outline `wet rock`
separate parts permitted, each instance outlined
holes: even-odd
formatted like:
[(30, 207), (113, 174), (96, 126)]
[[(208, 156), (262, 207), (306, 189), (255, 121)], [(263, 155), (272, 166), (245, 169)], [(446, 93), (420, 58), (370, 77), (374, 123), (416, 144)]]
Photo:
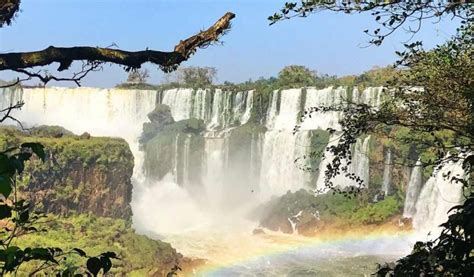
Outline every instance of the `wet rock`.
[(157, 104), (159, 105), (156, 105), (155, 109), (147, 115), (153, 125), (157, 128), (159, 128), (165, 125), (169, 124), (174, 123), (174, 120), (172, 116), (170, 107), (166, 105), (161, 104)]
[(157, 135), (160, 130), (165, 126), (171, 124), (175, 122), (172, 116), (170, 107), (162, 104), (158, 104), (153, 111), (148, 114), (149, 122), (143, 124), (143, 132), (139, 141), (143, 144), (147, 142)]

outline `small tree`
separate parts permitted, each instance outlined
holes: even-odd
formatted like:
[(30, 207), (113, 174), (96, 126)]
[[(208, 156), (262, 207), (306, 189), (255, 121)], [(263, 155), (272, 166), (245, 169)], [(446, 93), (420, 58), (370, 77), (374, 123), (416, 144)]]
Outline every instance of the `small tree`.
[(213, 67), (185, 67), (178, 69), (177, 74), (171, 75), (167, 75), (166, 78), (167, 82), (175, 82), (179, 84), (196, 87), (204, 87), (212, 85), (214, 80), (216, 79), (217, 70)]
[(278, 77), (280, 85), (285, 86), (291, 85), (292, 86), (309, 86), (314, 84), (317, 76), (316, 72), (309, 69), (303, 66), (297, 65), (292, 65), (284, 67), (279, 73)]
[(137, 69), (138, 70), (131, 70), (128, 75), (127, 79), (127, 83), (130, 84), (145, 84), (150, 76), (149, 75), (149, 71), (146, 69), (141, 70)]

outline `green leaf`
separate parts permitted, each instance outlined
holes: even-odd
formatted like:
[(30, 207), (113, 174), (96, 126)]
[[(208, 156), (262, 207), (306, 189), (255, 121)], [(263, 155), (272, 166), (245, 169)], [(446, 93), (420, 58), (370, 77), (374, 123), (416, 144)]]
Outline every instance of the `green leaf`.
[(12, 191), (11, 180), (8, 176), (0, 176), (0, 194), (1, 194), (6, 198), (8, 198), (10, 195)]
[(42, 161), (44, 161), (46, 156), (45, 154), (44, 147), (42, 144), (38, 143), (24, 143), (20, 146), (23, 148), (30, 148), (34, 154), (35, 153)]
[(0, 174), (6, 175), (4, 174), (12, 175), (15, 173), (15, 169), (9, 157), (6, 155), (2, 153), (1, 155), (0, 153)]
[(26, 210), (21, 213), (20, 214), (19, 218), (20, 222), (24, 223), (28, 222), (29, 216), (29, 212), (30, 211)]
[(110, 258), (119, 259), (117, 256), (118, 255), (114, 252), (108, 251), (109, 252), (105, 252), (100, 255), (102, 256)]
[(18, 159), (15, 157), (11, 157), (10, 160), (11, 164), (15, 170), (16, 170), (18, 174), (21, 174), (23, 172), (24, 168), (24, 160), (20, 159)]
[(12, 208), (10, 206), (4, 205), (0, 205), (0, 219), (8, 218), (12, 216), (12, 211), (11, 213)]
[(104, 274), (108, 272), (111, 268), (112, 267), (112, 263), (110, 259), (108, 257), (102, 256), (101, 255), (100, 259), (104, 273)]
[(19, 153), (18, 156), (18, 160), (24, 163), (24, 162), (29, 160), (31, 158), (32, 154), (27, 152), (22, 152), (24, 153)]
[(77, 248), (73, 248), (73, 250), (79, 254), (80, 256), (85, 257), (87, 256), (86, 252), (81, 249)]
[(88, 271), (92, 274), (94, 275), (92, 276), (97, 276), (102, 266), (102, 264), (99, 258), (95, 257), (93, 257), (88, 259), (86, 264), (87, 266)]

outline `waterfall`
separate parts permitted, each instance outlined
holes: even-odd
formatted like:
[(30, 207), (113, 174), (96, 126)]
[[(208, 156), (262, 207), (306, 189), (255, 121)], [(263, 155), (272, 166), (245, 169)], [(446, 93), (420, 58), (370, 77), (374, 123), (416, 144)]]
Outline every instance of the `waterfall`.
[(406, 197), (404, 207), (403, 218), (412, 218), (416, 211), (416, 203), (419, 196), (422, 184), (422, 172), (423, 168), (420, 160), (418, 160), (412, 170), (410, 178), (407, 187)]
[(226, 180), (225, 171), (227, 161), (226, 160), (228, 148), (227, 138), (225, 136), (220, 138), (205, 139), (205, 169), (204, 180), (206, 193), (210, 202), (210, 206), (217, 208), (224, 202), (226, 197), (224, 184)]
[(171, 172), (174, 179), (173, 181), (177, 184), (179, 184), (179, 134), (177, 134), (176, 138), (175, 136), (174, 147), (174, 156), (173, 163), (174, 163), (173, 167), (173, 171)]
[(254, 92), (255, 91), (251, 90), (246, 94), (244, 94), (245, 98), (245, 100), (244, 112), (240, 111), (240, 112), (242, 115), (240, 119), (241, 124), (244, 124), (248, 122), (251, 116), (251, 114), (253, 107), (253, 96)]
[[(135, 178), (141, 174), (141, 153), (138, 148), (138, 138), (142, 131), (142, 124), (148, 120), (146, 115), (155, 107), (156, 92), (144, 90), (101, 89), (93, 88), (55, 88), (36, 88), (2, 92), (2, 106), (5, 106), (5, 98), (18, 99), (24, 100), (25, 104), (21, 110), (11, 113), (18, 119), (24, 123), (25, 127), (39, 125), (57, 125), (62, 126), (77, 134), (88, 132), (95, 136), (104, 136), (121, 137), (127, 140), (135, 157)], [(5, 123), (15, 124), (11, 121)]]
[(285, 193), (289, 190), (295, 191), (305, 186), (310, 180), (310, 174), (297, 168), (294, 162), (296, 158), (303, 156), (307, 152), (306, 149), (309, 145), (309, 137), (307, 132), (301, 133), (294, 135), (287, 131), (269, 131), (264, 136), (262, 162), (261, 177), (260, 182), (262, 191), (275, 195), (281, 195)]
[[(347, 100), (348, 96), (347, 90), (342, 87), (337, 88), (329, 87), (328, 88), (322, 89), (308, 88), (306, 95), (305, 109), (312, 107), (338, 105), (343, 104)], [(312, 118), (316, 118), (318, 120), (312, 120), (310, 119), (303, 122), (301, 129), (305, 130), (309, 130), (320, 129), (325, 130), (329, 128), (340, 130), (339, 122), (342, 118), (342, 112), (329, 112), (323, 113), (319, 112), (312, 114)]]
[(173, 118), (177, 121), (192, 118), (203, 119), (210, 130), (217, 129), (225, 129), (233, 125), (244, 125), (250, 118), (253, 105), (253, 91), (243, 92), (231, 92), (218, 89), (211, 91), (207, 89), (200, 89), (196, 90), (187, 88), (180, 88), (167, 90), (160, 92), (160, 104), (164, 104), (170, 106)]
[[(202, 102), (193, 103), (193, 89), (172, 89), (164, 92), (161, 98), (162, 100), (161, 104), (165, 104), (172, 107), (172, 114), (173, 118), (177, 121), (193, 117), (200, 119), (205, 119), (202, 118), (203, 114), (199, 112), (201, 108)], [(200, 97), (195, 97), (199, 100), (204, 100)], [(197, 94), (201, 97), (201, 92)], [(197, 113), (193, 112), (198, 111)]]
[(382, 192), (383, 190), (385, 196), (389, 195), (391, 188), (391, 184), (392, 164), (392, 154), (391, 149), (388, 149), (385, 156), (384, 169), (383, 173)]
[[(329, 88), (323, 89), (312, 88), (276, 90), (271, 93), (264, 124), (253, 129), (254, 99), (256, 93), (252, 91), (235, 92), (205, 89), (172, 89), (159, 92), (152, 91), (85, 88), (50, 88), (15, 90), (3, 90), (0, 100), (2, 107), (13, 101), (24, 100), (26, 105), (14, 114), (28, 126), (39, 125), (60, 125), (78, 134), (88, 132), (95, 136), (106, 136), (123, 137), (128, 142), (135, 157), (133, 202), (134, 226), (141, 230), (167, 232), (183, 231), (209, 224), (216, 213), (224, 214), (241, 206), (250, 205), (274, 195), (279, 195), (305, 187), (321, 186), (324, 175), (320, 174), (315, 185), (312, 173), (299, 169), (308, 166), (304, 160), (295, 164), (295, 160), (311, 153), (312, 130), (329, 128), (338, 129), (341, 113), (317, 114), (303, 123), (301, 132), (293, 135), (293, 129), (304, 109), (314, 106), (343, 104), (351, 96), (347, 88)], [(169, 172), (159, 180), (148, 179), (142, 173), (145, 152), (139, 151), (138, 139), (141, 135), (143, 123), (148, 121), (147, 114), (155, 108), (156, 102), (170, 106), (173, 118), (177, 121), (193, 118), (202, 119), (206, 126), (205, 134), (189, 135), (184, 133), (175, 135), (167, 146), (171, 153), (168, 158)], [(366, 181), (369, 175), (368, 147), (369, 137), (358, 139), (353, 152), (353, 163), (350, 170)], [(365, 90), (358, 97), (365, 101), (371, 101), (379, 96), (373, 93), (363, 97)], [(342, 187), (354, 184), (344, 176), (338, 182)], [(176, 219), (168, 214), (178, 210), (182, 218)], [(321, 171), (331, 159), (329, 155), (320, 165)], [(194, 143), (197, 136), (200, 143)], [(159, 146), (152, 146), (151, 151)], [(155, 156), (156, 160), (163, 156)]]
[(305, 131), (301, 132), (294, 135), (292, 131), (297, 122), (300, 111), (301, 113), (303, 93), (302, 89), (287, 89), (289, 90), (273, 91), (269, 112), (267, 115), (267, 125), (269, 129), (264, 136), (262, 159), (262, 165), (260, 183), (262, 187), (267, 189), (266, 193), (278, 195), (284, 194), (289, 190), (296, 190), (306, 185), (310, 180), (310, 174), (297, 168), (294, 163), (295, 159), (304, 155), (309, 152), (310, 140), (309, 133)]
[[(358, 138), (354, 146), (354, 150), (352, 154), (352, 161), (348, 171), (349, 174), (353, 173), (363, 181), (363, 186), (367, 188), (369, 180), (369, 149), (370, 135), (365, 138)], [(324, 157), (319, 166), (318, 170), (319, 174), (316, 183), (316, 189), (320, 192), (326, 192), (327, 188), (325, 184), (325, 174), (328, 164), (330, 164), (334, 158), (333, 153), (329, 150), (331, 146), (337, 145), (340, 136), (336, 134), (330, 137), (329, 143), (324, 154)], [(340, 188), (345, 188), (351, 186), (361, 186), (356, 181), (352, 180), (345, 176), (345, 171), (338, 175), (332, 179), (333, 186)], [(341, 164), (343, 166), (347, 166), (347, 161), (342, 159)]]
[(377, 108), (381, 105), (382, 101), (383, 94), (383, 87), (369, 87), (360, 92), (357, 88), (354, 89), (352, 94), (353, 94), (352, 100), (354, 103), (358, 103), (360, 104), (364, 103), (372, 107)]
[(463, 159), (456, 162), (450, 161), (443, 165), (440, 169), (436, 169), (423, 187), (416, 203), (414, 216), (413, 217), (413, 227), (418, 230), (433, 231), (433, 228), (445, 222), (448, 218), (448, 212), (450, 208), (461, 203), (462, 199), (462, 189), (463, 185), (459, 182), (452, 182), (450, 178), (465, 178), (466, 175), (462, 167)]
[(266, 125), (268, 129), (272, 129), (275, 123), (274, 122), (275, 118), (277, 117), (278, 109), (278, 103), (280, 91), (276, 90), (271, 94), (271, 99), (269, 109), (267, 110), (266, 117)]
[(351, 169), (352, 173), (353, 173), (363, 181), (364, 187), (368, 187), (369, 179), (369, 148), (370, 136), (363, 139), (358, 139), (354, 147), (353, 158), (352, 157)]

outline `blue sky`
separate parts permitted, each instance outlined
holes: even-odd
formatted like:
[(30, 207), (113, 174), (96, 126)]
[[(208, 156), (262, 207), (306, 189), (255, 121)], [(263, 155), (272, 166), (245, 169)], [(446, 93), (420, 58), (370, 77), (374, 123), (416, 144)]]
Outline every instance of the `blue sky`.
[[(304, 65), (319, 72), (337, 75), (357, 74), (376, 66), (382, 66), (392, 63), (395, 59), (394, 50), (402, 50), (402, 44), (409, 36), (401, 30), (391, 37), (380, 47), (366, 47), (369, 37), (362, 32), (366, 29), (373, 29), (376, 25), (370, 15), (347, 15), (328, 12), (321, 12), (304, 19), (298, 18), (269, 26), (267, 17), (277, 11), (285, 1), (267, 0), (106, 0), (22, 0), (22, 12), (12, 26), (0, 28), (0, 52), (30, 51), (42, 49), (50, 45), (61, 46), (108, 46), (115, 42), (123, 50), (141, 50), (147, 47), (151, 49), (167, 51), (172, 50), (175, 44), (200, 30), (209, 26), (227, 11), (233, 11), (237, 16), (233, 22), (233, 28), (223, 39), (224, 45), (199, 50), (185, 65), (217, 67), (218, 73), (218, 82), (228, 81), (240, 82), (253, 78), (275, 76), (283, 66), (293, 64)], [(416, 35), (415, 39), (422, 39), (427, 47), (431, 47), (446, 40), (455, 30), (456, 24), (447, 19), (438, 24), (426, 23), (421, 32)], [(120, 67), (106, 65), (103, 72), (90, 74), (83, 82), (83, 86), (111, 87), (126, 79), (126, 74)], [(163, 75), (154, 65), (147, 65), (152, 77), (151, 83), (160, 83)], [(10, 79), (15, 75), (7, 72), (0, 72), (0, 79)]]

